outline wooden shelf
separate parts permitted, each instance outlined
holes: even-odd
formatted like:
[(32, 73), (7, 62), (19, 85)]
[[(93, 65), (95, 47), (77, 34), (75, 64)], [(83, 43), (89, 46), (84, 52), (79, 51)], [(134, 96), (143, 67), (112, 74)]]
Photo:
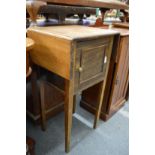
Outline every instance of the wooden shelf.
[(52, 4), (67, 5), (82, 6), (86, 6), (100, 8), (118, 9), (127, 9), (130, 7), (127, 4), (120, 2), (116, 0), (42, 0), (48, 3), (46, 4)]

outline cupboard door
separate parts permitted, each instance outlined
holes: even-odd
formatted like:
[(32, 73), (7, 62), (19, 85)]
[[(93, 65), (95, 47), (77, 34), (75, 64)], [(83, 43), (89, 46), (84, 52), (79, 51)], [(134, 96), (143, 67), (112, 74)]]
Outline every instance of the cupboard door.
[[(128, 51), (129, 45), (129, 38), (127, 37), (122, 37), (121, 39), (120, 46), (119, 51), (120, 49), (120, 55), (118, 63), (116, 66), (115, 77), (114, 76), (113, 90), (111, 98), (111, 103), (110, 105), (113, 106), (117, 106), (117, 104), (118, 104), (125, 99), (126, 92), (125, 94), (126, 89), (126, 85), (128, 85), (128, 81), (129, 67), (129, 49)], [(110, 106), (109, 107), (108, 112), (110, 111)]]
[[(101, 42), (101, 44), (97, 44), (92, 46), (91, 41), (89, 44), (89, 47), (86, 47), (88, 44), (85, 46), (78, 48), (76, 56), (76, 66), (75, 70), (76, 74), (76, 77), (75, 77), (77, 81), (76, 80), (77, 85), (75, 86), (76, 88), (81, 90), (91, 85), (94, 85), (92, 84), (97, 82), (96, 81), (100, 82), (103, 77), (104, 77), (107, 65), (107, 62), (110, 58), (111, 49), (110, 48), (110, 42)], [(93, 44), (93, 41), (92, 42)]]

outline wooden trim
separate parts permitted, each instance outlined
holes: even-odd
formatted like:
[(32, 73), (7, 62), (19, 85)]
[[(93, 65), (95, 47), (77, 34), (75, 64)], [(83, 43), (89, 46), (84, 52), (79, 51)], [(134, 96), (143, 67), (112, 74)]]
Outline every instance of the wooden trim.
[(104, 0), (100, 1), (102, 0), (41, 0), (47, 2), (47, 4), (59, 4), (64, 5), (68, 4), (66, 5), (82, 6), (86, 6), (93, 7), (102, 8), (117, 9), (129, 9), (129, 6), (127, 4), (117, 1), (113, 0), (115, 1)]
[(45, 101), (45, 82), (43, 81), (41, 81), (40, 86), (40, 94), (41, 102), (40, 100), (41, 106), (41, 122), (42, 130), (45, 131), (46, 129), (46, 116)]
[[(64, 102), (63, 102), (59, 104), (45, 111), (45, 112), (47, 116), (45, 117), (50, 118), (50, 117), (55, 115), (59, 112), (58, 111), (60, 112), (61, 111), (63, 111), (64, 107)], [(39, 115), (41, 114), (35, 115), (31, 113), (31, 112), (27, 110), (26, 112), (29, 117), (33, 119), (33, 121), (38, 122), (41, 116)]]
[[(118, 70), (120, 70), (119, 66), (120, 68), (120, 66), (123, 67), (124, 67), (124, 65), (125, 61), (128, 56), (128, 51), (126, 54), (125, 58), (123, 62), (124, 63), (120, 65), (121, 62), (120, 62), (122, 58), (121, 58), (120, 54), (121, 55), (125, 52), (127, 51), (122, 50), (122, 47), (124, 47), (124, 41), (127, 41), (123, 39), (127, 39), (129, 37), (125, 36), (124, 38), (123, 36), (120, 40), (120, 42), (117, 54), (117, 58), (116, 58), (118, 63), (116, 65), (115, 74), (114, 72), (114, 76), (113, 80), (114, 79), (112, 83), (113, 83), (112, 86), (111, 90), (111, 94), (109, 98), (109, 103), (107, 109), (107, 114), (109, 114), (111, 110), (112, 106), (113, 108), (112, 101), (114, 96), (113, 95), (114, 92), (117, 86), (115, 84), (116, 79), (118, 74)], [(118, 98), (119, 96), (117, 95), (121, 94), (119, 93), (118, 92), (116, 97)], [(121, 76), (122, 78), (122, 73)], [(117, 105), (116, 102), (115, 104)], [(128, 48), (127, 46), (126, 48)], [(127, 67), (127, 64), (126, 65)]]
[[(105, 54), (106, 54), (108, 60), (107, 61), (106, 67), (105, 70), (105, 76), (104, 81), (101, 82), (101, 86), (99, 92), (98, 100), (98, 104), (96, 110), (94, 124), (93, 128), (96, 129), (97, 125), (98, 122), (100, 117), (102, 105), (103, 105), (103, 100), (105, 95), (105, 91), (107, 79), (109, 67), (110, 63), (112, 48), (113, 44), (113, 40), (111, 40), (110, 45), (108, 49)], [(109, 52), (110, 50), (111, 52)]]
[[(113, 107), (110, 112), (109, 114), (105, 113), (104, 114), (101, 110), (101, 114), (100, 117), (103, 121), (107, 121), (108, 120), (116, 113), (117, 113), (118, 110), (122, 107), (123, 107), (126, 101), (125, 99), (123, 100), (118, 104), (116, 104), (118, 105), (114, 107), (116, 108)], [(80, 102), (80, 106), (85, 109), (89, 111), (90, 113), (95, 114), (96, 108), (85, 102), (86, 101), (81, 100)]]
[(73, 103), (73, 81), (65, 80), (65, 107), (64, 105), (65, 111), (65, 151), (67, 154), (70, 150), (71, 136), (72, 121), (72, 117)]

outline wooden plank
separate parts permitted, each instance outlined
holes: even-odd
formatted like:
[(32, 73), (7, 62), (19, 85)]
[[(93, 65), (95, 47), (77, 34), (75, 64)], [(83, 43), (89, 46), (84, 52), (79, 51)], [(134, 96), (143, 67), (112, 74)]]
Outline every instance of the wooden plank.
[[(128, 31), (129, 27), (129, 23), (125, 23), (127, 22), (123, 23), (113, 23), (114, 28), (115, 27), (126, 28)], [(122, 30), (123, 30), (123, 29), (122, 28)]]
[(32, 61), (36, 64), (57, 74), (66, 79), (70, 79), (72, 75), (70, 73), (72, 61), (72, 52), (71, 48), (73, 40), (78, 40), (82, 41), (90, 39), (94, 39), (105, 36), (109, 36), (115, 34), (119, 33), (118, 32), (110, 30), (103, 30), (96, 28), (87, 27), (81, 26), (53, 26), (49, 27), (32, 27), (27, 30), (27, 35), (34, 40), (35, 40), (35, 44), (34, 48), (30, 53)]
[(72, 120), (73, 104), (73, 81), (70, 81), (66, 80), (65, 83), (65, 107), (64, 105), (65, 111), (65, 151), (67, 154), (70, 150), (71, 133), (72, 124)]
[(41, 120), (42, 130), (45, 131), (46, 129), (46, 114), (45, 101), (45, 85), (44, 81), (41, 81), (40, 86), (40, 91), (41, 105)]
[[(124, 86), (123, 81), (126, 80), (126, 76), (124, 77), (125, 73), (126, 74), (125, 70), (124, 70), (128, 63), (127, 58), (128, 60), (128, 36), (124, 37), (121, 37), (119, 48), (119, 58), (118, 63), (116, 67), (115, 72), (114, 79), (112, 87), (112, 94), (109, 101), (109, 105), (107, 111), (108, 115), (112, 109), (113, 106), (117, 106), (118, 103), (124, 99), (120, 93), (121, 89), (125, 90), (121, 87)], [(129, 69), (127, 68), (126, 68), (127, 70)]]
[(46, 35), (42, 33), (38, 33), (34, 31), (28, 31), (27, 33), (29, 37), (30, 37), (34, 39), (36, 43), (33, 50), (32, 50), (30, 54), (32, 61), (36, 64), (65, 78), (66, 79), (70, 79), (70, 42), (66, 40), (52, 36)]
[(74, 95), (73, 100), (73, 113), (75, 113), (76, 109), (76, 95)]
[(34, 45), (34, 41), (30, 38), (26, 38), (26, 51), (28, 51), (32, 49)]
[(118, 99), (122, 97), (126, 98), (125, 97), (124, 95), (123, 97), (124, 92), (123, 94), (126, 84), (125, 86), (127, 78), (129, 70), (129, 39), (128, 37), (124, 37), (123, 39), (124, 49), (122, 46), (122, 51), (124, 52), (126, 56), (125, 55), (123, 62), (124, 60), (124, 65), (122, 61), (123, 66), (120, 77), (119, 81), (120, 79), (120, 83), (118, 95)]
[(27, 77), (31, 74), (32, 70), (30, 66), (29, 59), (29, 54), (30, 50), (32, 50), (34, 45), (34, 41), (32, 39), (28, 38), (26, 38), (26, 77)]
[(110, 44), (109, 49), (110, 50), (106, 51), (107, 60), (106, 65), (105, 72), (104, 77), (105, 77), (103, 82), (102, 80), (99, 90), (99, 95), (97, 101), (98, 99), (98, 103), (96, 108), (95, 117), (93, 128), (95, 129), (97, 126), (97, 124), (99, 120), (100, 116), (103, 103), (103, 100), (106, 92), (105, 87), (106, 89), (106, 84), (108, 76), (108, 72), (110, 64), (111, 53), (112, 51), (113, 40), (111, 40)]
[(71, 14), (96, 14), (96, 9), (91, 7), (83, 7), (73, 6), (57, 5), (54, 4), (54, 5), (49, 4), (49, 5), (41, 7), (39, 11), (39, 13), (55, 14), (61, 15), (62, 14), (66, 14), (64, 15)]
[[(113, 25), (112, 30), (118, 31), (120, 34), (120, 36), (129, 36), (129, 29), (125, 28), (121, 28), (124, 26), (120, 27), (122, 26), (115, 26), (115, 25), (113, 22), (114, 27)], [(98, 28), (105, 29), (109, 29), (109, 26), (107, 25), (102, 26), (98, 27)], [(117, 25), (117, 24), (116, 23), (116, 25)], [(120, 23), (120, 25), (121, 25), (121, 24)]]
[(68, 5), (83, 6), (95, 7), (100, 8), (118, 9), (128, 9), (129, 7), (128, 5), (122, 2), (120, 2), (116, 0), (41, 0), (47, 2), (49, 4), (55, 4)]
[(55, 38), (59, 38), (65, 40), (71, 41), (74, 40), (94, 38), (109, 36), (114, 34), (118, 34), (119, 32), (112, 30), (108, 29), (106, 30), (98, 28), (87, 27), (78, 25), (68, 25), (66, 26), (58, 26), (40, 27), (32, 27), (27, 30), (27, 32), (31, 31), (42, 34), (50, 36)]

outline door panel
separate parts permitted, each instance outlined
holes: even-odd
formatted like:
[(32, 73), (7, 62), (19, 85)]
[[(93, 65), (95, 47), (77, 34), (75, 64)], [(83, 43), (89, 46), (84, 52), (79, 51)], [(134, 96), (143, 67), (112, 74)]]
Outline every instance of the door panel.
[(79, 84), (83, 84), (82, 83), (87, 81), (96, 76), (98, 76), (98, 75), (103, 73), (104, 62), (105, 56), (105, 51), (107, 47), (107, 45), (102, 46), (93, 48), (92, 48), (86, 51), (82, 50), (81, 53), (81, 62), (80, 66), (81, 66), (83, 70), (84, 71), (80, 72)]
[(76, 52), (76, 57), (75, 76), (75, 91), (78, 89), (82, 90), (87, 88), (98, 82), (102, 81), (104, 78), (105, 73), (107, 64), (109, 62), (111, 54), (111, 51), (113, 38), (111, 37), (107, 38), (107, 36), (105, 39), (101, 39), (104, 41), (98, 40), (99, 41), (98, 43), (96, 39), (94, 45), (94, 40), (88, 42), (90, 43), (81, 43), (83, 44), (82, 47), (79, 47)]
[(115, 75), (114, 86), (112, 96), (113, 96), (112, 98), (111, 105), (114, 105), (120, 102), (120, 100), (124, 99), (125, 98), (124, 93), (125, 87), (127, 82), (126, 80), (128, 76), (129, 62), (128, 58), (129, 56), (128, 43), (129, 45), (128, 37), (122, 37), (120, 45), (120, 49), (118, 49), (122, 52), (120, 52), (120, 56), (116, 69)]

